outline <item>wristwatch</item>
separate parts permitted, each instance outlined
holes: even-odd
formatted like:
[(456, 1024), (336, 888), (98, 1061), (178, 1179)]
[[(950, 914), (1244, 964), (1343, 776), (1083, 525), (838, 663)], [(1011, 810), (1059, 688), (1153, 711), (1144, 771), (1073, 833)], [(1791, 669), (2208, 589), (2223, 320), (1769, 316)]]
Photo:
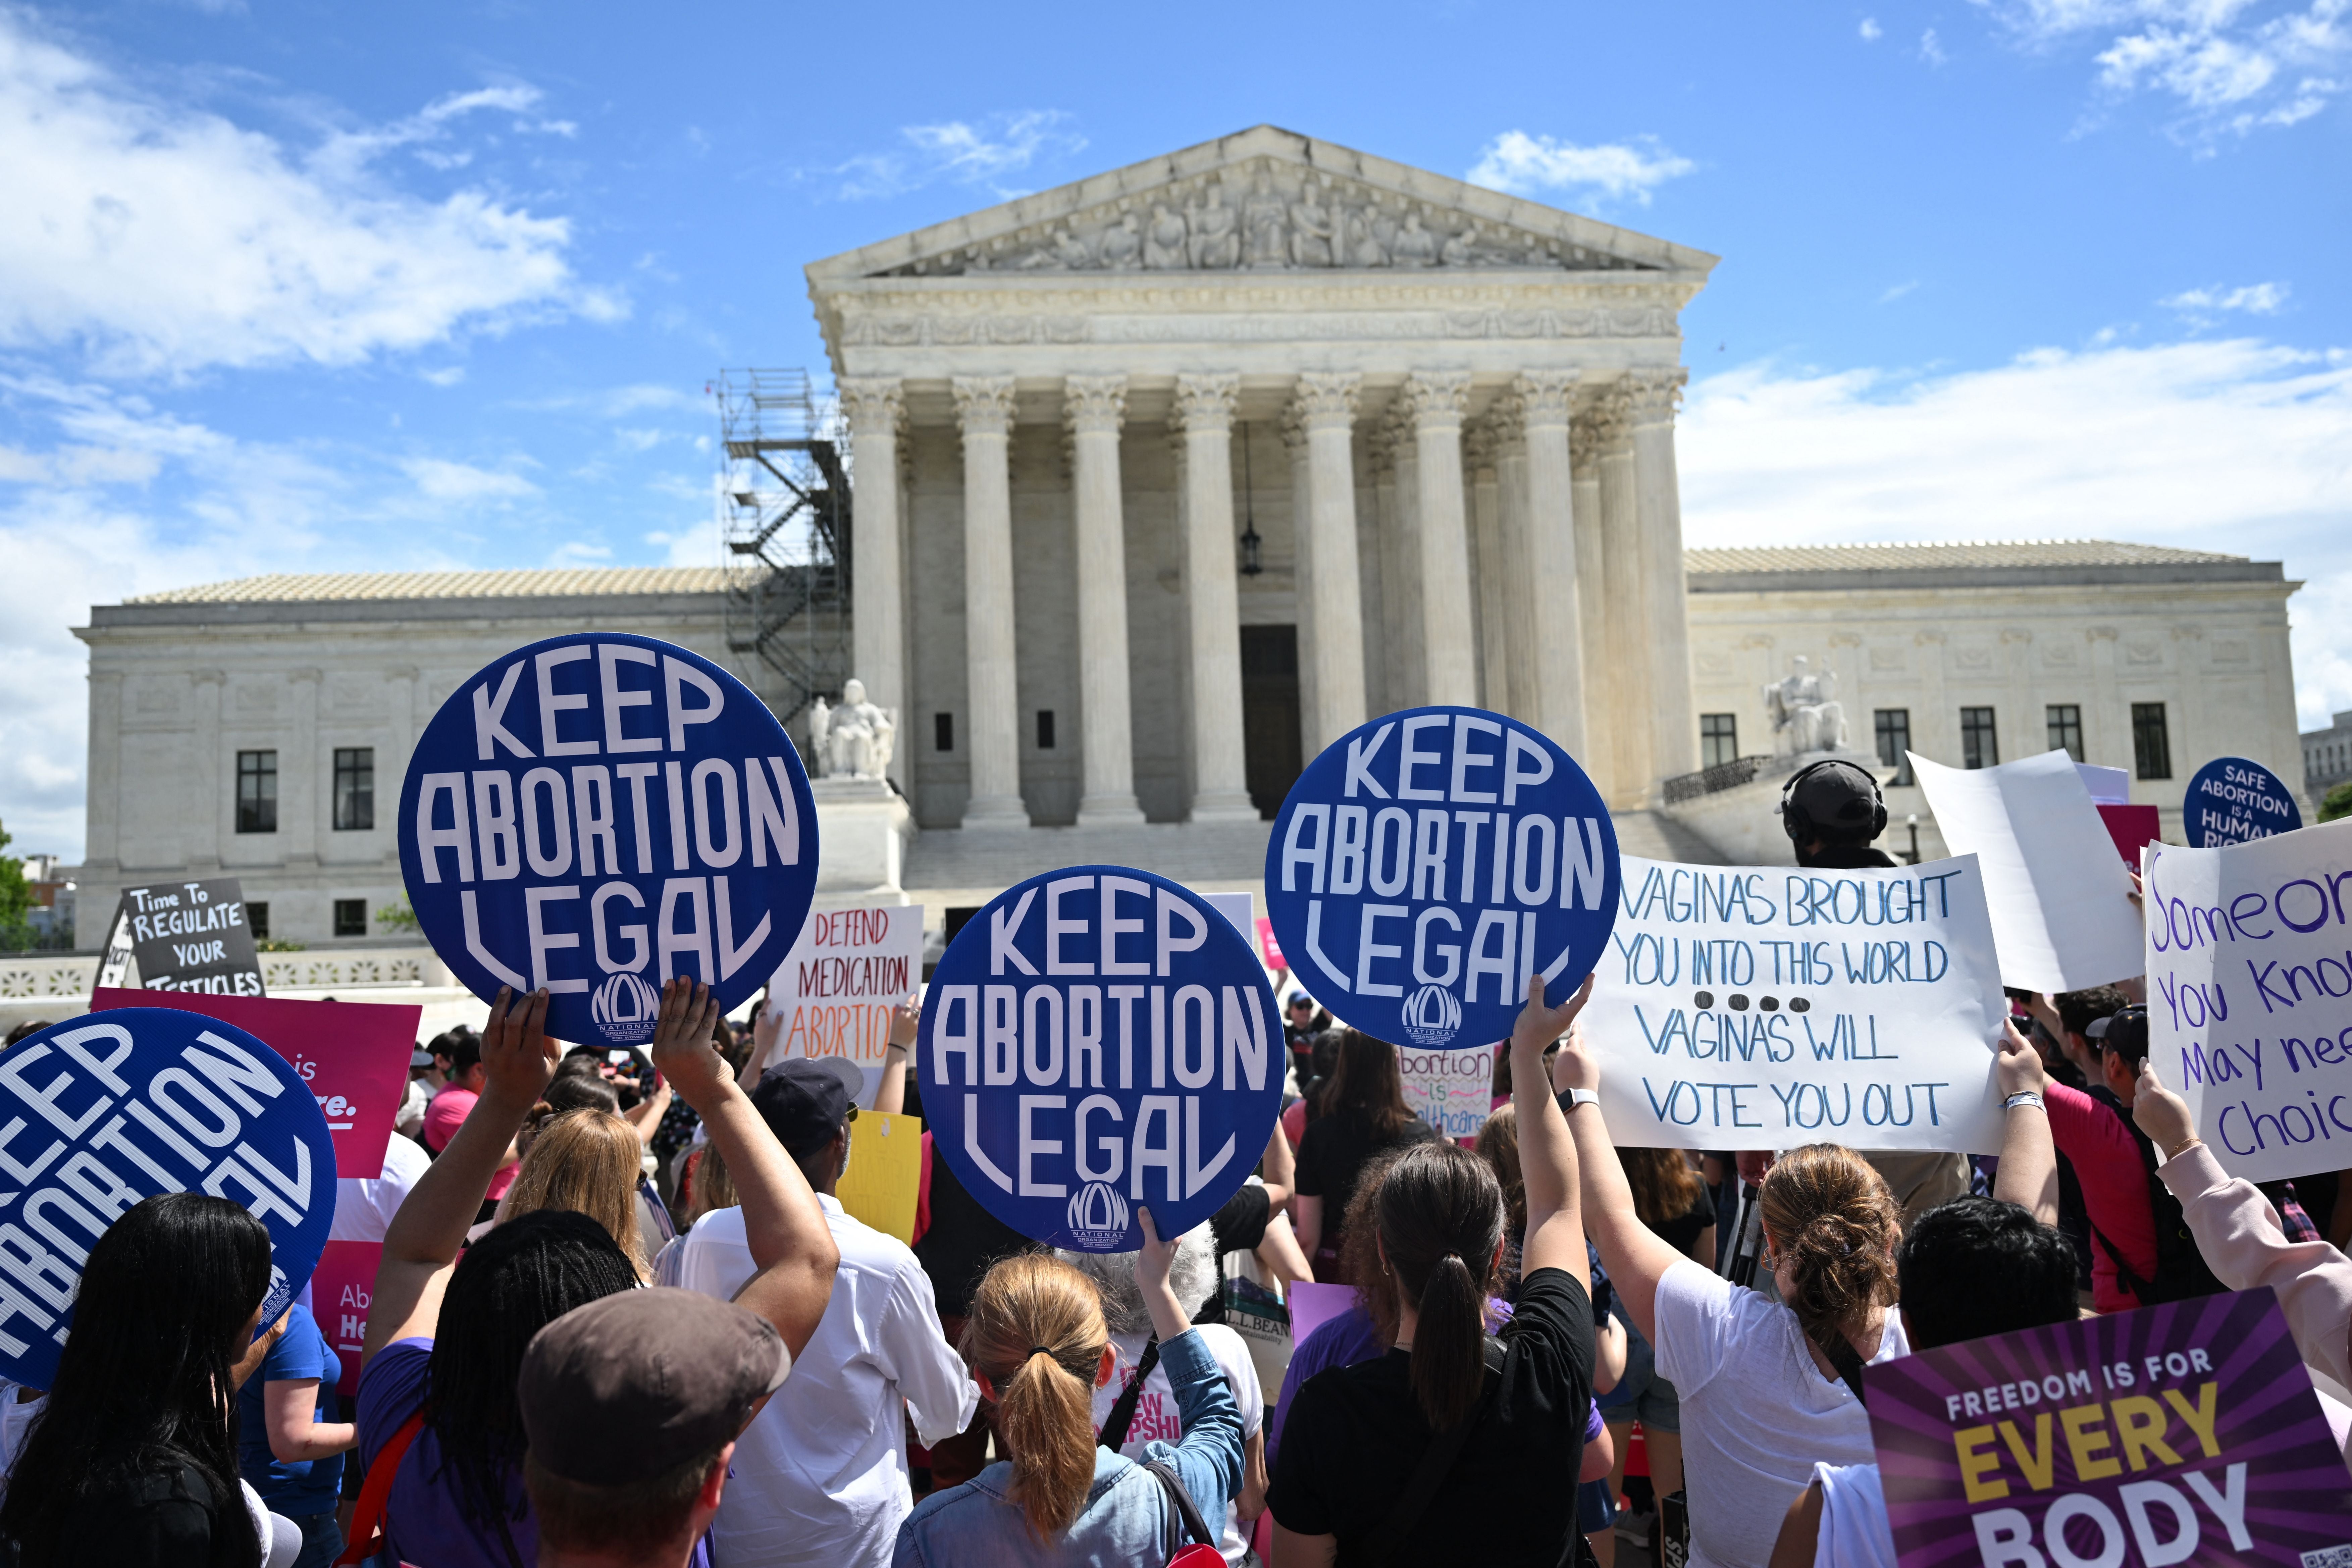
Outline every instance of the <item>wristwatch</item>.
[(1585, 1104), (1600, 1104), (1600, 1098), (1596, 1091), (1580, 1088), (1573, 1088), (1566, 1091), (1570, 1109)]
[(2006, 1110), (2022, 1106), (2030, 1106), (2036, 1109), (2044, 1109), (2043, 1098), (2036, 1091), (2021, 1091), (2008, 1096), (2002, 1103), (2002, 1109)]

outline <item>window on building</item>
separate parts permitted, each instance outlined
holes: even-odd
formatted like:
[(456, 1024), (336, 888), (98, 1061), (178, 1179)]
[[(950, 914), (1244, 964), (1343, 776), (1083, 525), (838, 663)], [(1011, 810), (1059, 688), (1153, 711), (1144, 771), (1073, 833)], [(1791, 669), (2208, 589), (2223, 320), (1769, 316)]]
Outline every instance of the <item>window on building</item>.
[(1909, 786), (1915, 782), (1907, 756), (1912, 745), (1908, 709), (1874, 710), (1874, 727), (1877, 754), (1883, 764), (1896, 769), (1892, 784), (1896, 786)]
[(334, 828), (339, 831), (371, 830), (373, 826), (373, 748), (337, 748), (334, 752)]
[(1962, 707), (1960, 713), (1963, 767), (1969, 769), (1979, 769), (1997, 765), (1999, 762), (1994, 708), (1990, 707)]
[(236, 832), (240, 833), (274, 833), (278, 826), (278, 753), (273, 751), (242, 751), (237, 753)]
[(1738, 757), (1736, 715), (1728, 713), (1708, 713), (1700, 715), (1700, 730), (1702, 744), (1702, 767), (1710, 768), (1731, 763)]
[(365, 900), (361, 899), (339, 899), (332, 901), (333, 934), (337, 937), (364, 937), (368, 932), (368, 918)]
[(2137, 776), (2143, 780), (2167, 780), (2172, 776), (2166, 705), (2161, 702), (2131, 704), (2131, 712)]
[(2049, 748), (2064, 750), (2078, 763), (2085, 762), (2080, 707), (2074, 704), (2049, 704), (2045, 709)]
[(268, 902), (247, 900), (245, 905), (246, 921), (251, 935), (257, 942), (269, 939), (269, 906)]
[(1055, 723), (1054, 710), (1041, 710), (1036, 712), (1036, 745), (1039, 750), (1050, 750), (1055, 747)]
[(934, 746), (936, 751), (942, 752), (951, 752), (954, 749), (954, 729), (951, 712), (941, 711), (934, 715)]

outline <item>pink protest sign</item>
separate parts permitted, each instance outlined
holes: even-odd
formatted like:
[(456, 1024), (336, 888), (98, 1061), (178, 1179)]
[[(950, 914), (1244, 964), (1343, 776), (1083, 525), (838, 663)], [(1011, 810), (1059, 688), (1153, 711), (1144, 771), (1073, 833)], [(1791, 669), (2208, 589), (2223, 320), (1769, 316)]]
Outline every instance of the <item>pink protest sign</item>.
[(329, 1241), (311, 1277), (311, 1314), (341, 1361), (340, 1394), (356, 1394), (373, 1285), (383, 1247), (382, 1242)]
[(128, 1006), (168, 1007), (197, 1012), (244, 1029), (278, 1053), (310, 1088), (326, 1116), (339, 1178), (373, 1178), (381, 1174), (384, 1152), (405, 1083), (422, 1008), (416, 1005), (308, 1001), (101, 987), (93, 992), (92, 1011)]
[(1293, 1345), (1301, 1344), (1322, 1323), (1347, 1311), (1355, 1303), (1355, 1289), (1349, 1285), (1314, 1282), (1292, 1282), (1286, 1291)]
[(1279, 973), (1286, 972), (1288, 968), (1274, 930), (1271, 919), (1267, 917), (1257, 917), (1254, 922), (1263, 962), (1267, 969)]

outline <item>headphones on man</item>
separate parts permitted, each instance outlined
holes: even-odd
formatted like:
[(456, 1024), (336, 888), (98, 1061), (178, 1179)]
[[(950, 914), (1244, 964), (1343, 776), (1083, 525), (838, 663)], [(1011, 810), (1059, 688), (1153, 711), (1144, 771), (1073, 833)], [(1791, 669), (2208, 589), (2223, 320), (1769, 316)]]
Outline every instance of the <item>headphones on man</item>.
[[(1824, 842), (1867, 842), (1877, 839), (1887, 825), (1888, 814), (1877, 777), (1857, 764), (1840, 759), (1825, 759), (1800, 769), (1784, 784), (1780, 807), (1784, 830), (1792, 842), (1801, 846), (1818, 838)], [(1801, 783), (1818, 772), (1833, 768), (1846, 768), (1868, 782), (1871, 795), (1872, 815), (1868, 831), (1857, 836), (1853, 825), (1816, 823), (1794, 800)]]

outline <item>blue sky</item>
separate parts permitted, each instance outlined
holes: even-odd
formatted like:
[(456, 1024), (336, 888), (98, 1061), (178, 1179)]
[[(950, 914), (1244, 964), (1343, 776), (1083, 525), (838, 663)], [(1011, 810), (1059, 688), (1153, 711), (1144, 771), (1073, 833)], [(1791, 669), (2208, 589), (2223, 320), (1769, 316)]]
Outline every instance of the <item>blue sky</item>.
[(1182, 7), (402, 5), (131, 3), (0, 8), (0, 541), (15, 605), (0, 626), (0, 816), (23, 849), (79, 853), (84, 736), (80, 649), (65, 629), (125, 595), (259, 571), (716, 562), (706, 380), (726, 366), (823, 364), (801, 264), (996, 201), (1266, 121), (1623, 223), (1726, 258), (1685, 319), (1692, 381), (1680, 446), (1690, 542), (2106, 536), (2275, 557), (2309, 584), (2294, 603), (2297, 694), (2306, 725), (2352, 703), (2352, 0), (1990, 0), (1813, 6), (1440, 4)]

